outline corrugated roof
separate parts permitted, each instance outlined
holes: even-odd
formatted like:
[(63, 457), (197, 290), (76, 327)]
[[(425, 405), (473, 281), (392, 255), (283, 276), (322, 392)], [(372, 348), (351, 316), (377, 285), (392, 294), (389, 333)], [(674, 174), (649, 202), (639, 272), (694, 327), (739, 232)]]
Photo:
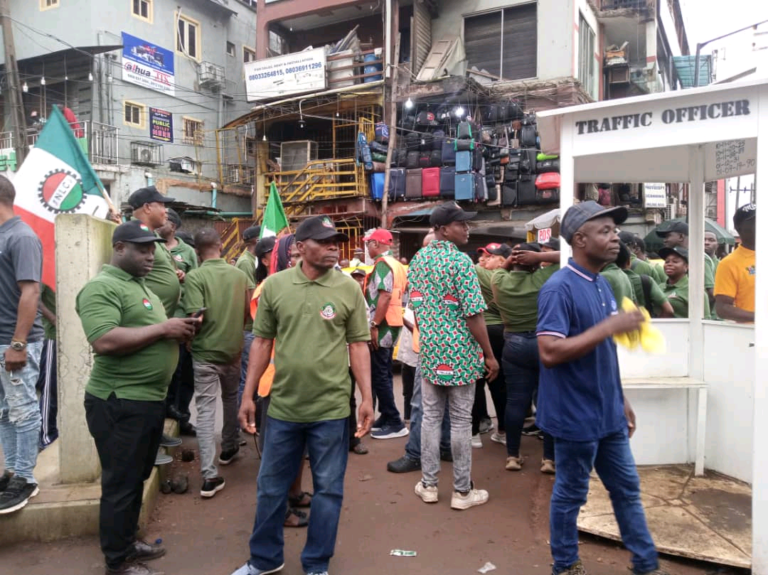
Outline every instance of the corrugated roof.
[[(687, 56), (677, 56), (673, 57), (674, 66), (683, 88), (689, 88), (694, 87), (695, 69), (695, 55), (689, 55)], [(699, 55), (699, 75), (697, 87), (707, 86), (711, 83), (712, 67), (711, 55)]]

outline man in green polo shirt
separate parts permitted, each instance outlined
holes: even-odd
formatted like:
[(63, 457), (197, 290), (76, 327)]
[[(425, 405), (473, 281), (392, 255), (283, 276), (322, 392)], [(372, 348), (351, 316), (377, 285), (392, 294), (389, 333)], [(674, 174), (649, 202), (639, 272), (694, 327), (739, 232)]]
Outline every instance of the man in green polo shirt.
[(160, 443), (163, 428), (167, 387), (177, 363), (179, 343), (192, 339), (200, 320), (167, 317), (161, 299), (149, 289), (144, 279), (153, 268), (157, 243), (162, 242), (146, 225), (134, 220), (116, 227), (112, 239), (114, 250), (110, 265), (105, 265), (100, 273), (86, 284), (77, 297), (76, 306), (85, 334), (96, 355), (85, 392), (86, 421), (95, 442), (102, 469), (100, 509), (100, 537), (109, 575), (154, 575), (155, 571), (136, 561), (155, 559), (166, 552), (160, 545), (150, 545), (136, 539), (144, 482), (150, 475)]
[[(683, 221), (674, 221), (670, 227), (663, 231), (656, 230), (656, 234), (664, 240), (664, 246), (671, 249), (679, 247), (684, 249), (687, 253), (689, 246), (689, 225)], [(705, 251), (704, 258), (704, 287), (707, 295), (708, 307), (714, 306), (715, 265), (711, 257)], [(664, 257), (659, 250), (660, 257)]]
[(615, 264), (621, 269), (631, 282), (636, 299), (636, 303), (638, 307), (645, 307), (648, 311), (651, 317), (670, 318), (674, 317), (674, 311), (663, 292), (661, 287), (657, 284), (654, 278), (646, 274), (640, 274), (631, 269), (631, 260), (629, 247), (620, 241), (620, 250)]
[(221, 452), (218, 461), (222, 465), (227, 465), (234, 461), (239, 452), (238, 393), (240, 374), (240, 357), (243, 345), (243, 333), (240, 327), (248, 318), (251, 292), (254, 286), (242, 271), (228, 264), (221, 257), (222, 242), (219, 235), (213, 228), (204, 228), (195, 233), (195, 245), (202, 264), (186, 276), (183, 307), (186, 314), (192, 316), (204, 307), (202, 328), (190, 347), (193, 358), (195, 385), (195, 401), (197, 412), (197, 436), (200, 449), (201, 469), (204, 481), (201, 491), (201, 497), (211, 498), (225, 486), (224, 478), (219, 477), (215, 461), (215, 425), (217, 396), (220, 388), (223, 407), (223, 423)]
[[(236, 261), (235, 267), (245, 273), (251, 283), (255, 286), (259, 283), (256, 276), (256, 270), (259, 265), (256, 253), (256, 248), (259, 243), (261, 229), (261, 225), (255, 225), (248, 228), (243, 232), (242, 236), (245, 247), (244, 251)], [(254, 338), (252, 330), (253, 324), (250, 316), (244, 327), (243, 333), (244, 337), (243, 353), (241, 359), (241, 371), (238, 396), (238, 405), (239, 405), (245, 385), (246, 376), (248, 367), (250, 348)]]
[(328, 573), (328, 564), (334, 552), (337, 529), (343, 501), (343, 487), (349, 448), (350, 383), (348, 370), (350, 365), (362, 397), (358, 413), (357, 438), (366, 435), (373, 422), (369, 342), (371, 337), (363, 295), (357, 282), (333, 269), (339, 259), (339, 242), (348, 242), (348, 236), (338, 232), (328, 216), (317, 216), (304, 220), (295, 234), (296, 246), (301, 257), (299, 265), (268, 277), (263, 284), (254, 326), (255, 337), (240, 414), (240, 424), (251, 435), (256, 431), (254, 398), (258, 383), (269, 365), (274, 346), (274, 376), (258, 482), (256, 519), (250, 541), (250, 559), (232, 575), (260, 575), (279, 572), (284, 566), (283, 533), (287, 495), (301, 465), (306, 446), (310, 457), (314, 491), (306, 545), (302, 554), (303, 571), (309, 575)]
[(600, 273), (608, 282), (613, 290), (613, 294), (618, 305), (621, 306), (621, 302), (626, 298), (630, 299), (632, 302), (637, 303), (637, 299), (632, 285), (629, 279), (619, 267), (613, 262), (606, 265)]

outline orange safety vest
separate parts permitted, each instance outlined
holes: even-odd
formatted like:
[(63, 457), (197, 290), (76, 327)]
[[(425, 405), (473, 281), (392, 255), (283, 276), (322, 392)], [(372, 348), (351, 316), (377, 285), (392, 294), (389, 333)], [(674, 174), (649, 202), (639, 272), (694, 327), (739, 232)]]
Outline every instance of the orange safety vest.
[(403, 327), (403, 312), (402, 301), (407, 285), (407, 274), (404, 266), (392, 256), (381, 256), (375, 260), (372, 272), (366, 278), (366, 294), (368, 289), (368, 285), (375, 271), (376, 265), (382, 260), (389, 266), (393, 273), (393, 286), (390, 303), (384, 319), (389, 327)]
[[(275, 351), (273, 346), (272, 354), (269, 365), (267, 367), (259, 382), (257, 393), (259, 397), (268, 397), (271, 391), (275, 373), (274, 356)], [(258, 305), (258, 299), (260, 296), (264, 283), (263, 281), (255, 288), (250, 304), (250, 312), (253, 319), (255, 319)]]

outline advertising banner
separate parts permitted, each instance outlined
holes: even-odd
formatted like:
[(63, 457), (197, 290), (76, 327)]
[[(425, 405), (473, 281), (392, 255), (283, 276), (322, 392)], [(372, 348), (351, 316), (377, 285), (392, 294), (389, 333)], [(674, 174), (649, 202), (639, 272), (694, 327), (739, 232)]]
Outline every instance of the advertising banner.
[(324, 47), (267, 59), (245, 63), (244, 70), (246, 83), (247, 101), (253, 101), (261, 100), (313, 91), (324, 90), (326, 86), (326, 57)]
[(666, 208), (667, 204), (666, 183), (644, 183), (644, 208)]
[(123, 32), (123, 50), (122, 61), (123, 71), (122, 80), (170, 95), (175, 95), (174, 55), (172, 51), (160, 47)]
[(156, 140), (168, 143), (173, 143), (173, 126), (172, 113), (167, 111), (162, 110), (155, 108), (149, 108), (150, 139)]

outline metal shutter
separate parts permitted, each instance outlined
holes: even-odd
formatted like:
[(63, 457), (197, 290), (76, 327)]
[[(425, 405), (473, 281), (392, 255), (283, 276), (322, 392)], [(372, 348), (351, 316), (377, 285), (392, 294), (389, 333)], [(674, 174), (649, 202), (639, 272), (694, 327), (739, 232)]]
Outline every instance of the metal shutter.
[(500, 75), (506, 80), (511, 80), (533, 78), (537, 77), (537, 3), (533, 3), (505, 9), (503, 20), (502, 69)]
[(464, 18), (464, 41), (468, 70), (475, 66), (479, 70), (484, 70), (496, 76), (501, 76), (500, 61), (500, 50), (502, 15), (501, 11)]
[(422, 0), (417, 0), (414, 4), (414, 10), (412, 22), (413, 43), (411, 47), (412, 53), (412, 70), (416, 73), (420, 71), (427, 58), (432, 46), (432, 19), (426, 3)]

